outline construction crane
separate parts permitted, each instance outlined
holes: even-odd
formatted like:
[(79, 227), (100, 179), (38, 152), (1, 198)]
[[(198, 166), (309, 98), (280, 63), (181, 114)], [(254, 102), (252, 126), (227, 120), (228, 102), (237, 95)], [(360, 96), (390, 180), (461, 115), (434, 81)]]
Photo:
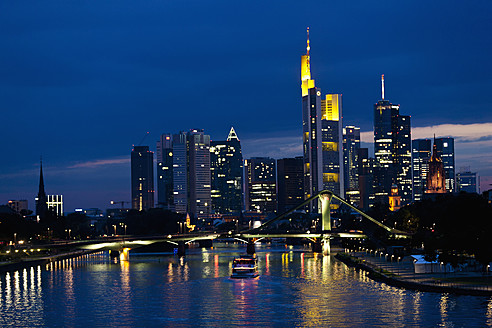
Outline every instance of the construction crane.
[(130, 204), (132, 202), (126, 201), (115, 201), (111, 200), (110, 203), (112, 205), (117, 204), (121, 204), (121, 209), (124, 209), (124, 204), (126, 203)]

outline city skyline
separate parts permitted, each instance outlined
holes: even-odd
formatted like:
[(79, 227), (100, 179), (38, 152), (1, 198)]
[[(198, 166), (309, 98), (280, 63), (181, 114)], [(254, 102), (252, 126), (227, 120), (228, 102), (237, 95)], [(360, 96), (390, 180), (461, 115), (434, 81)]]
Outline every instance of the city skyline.
[[(286, 2), (279, 9), (273, 4), (262, 4), (262, 12), (256, 12), (253, 5), (234, 5), (218, 2), (223, 7), (203, 12), (205, 4), (154, 4), (155, 8), (123, 1), (111, 4), (64, 4), (49, 1), (29, 6), (4, 2), (0, 6), (0, 30), (5, 48), (0, 54), (0, 109), (4, 115), (4, 126), (0, 133), (5, 145), (0, 168), (0, 204), (12, 199), (27, 199), (32, 210), (39, 181), (39, 155), (43, 156), (46, 193), (63, 195), (67, 212), (77, 207), (111, 208), (109, 201), (130, 201), (130, 149), (150, 130), (144, 143), (153, 149), (160, 135), (167, 131), (202, 128), (215, 140), (222, 140), (232, 125), (241, 136), (243, 157), (293, 157), (302, 155), (301, 114), (299, 110), (299, 58), (305, 51), (305, 28), (311, 27), (313, 78), (319, 81), (322, 93), (343, 93), (344, 109), (343, 125), (361, 126), (361, 148), (373, 142), (372, 105), (380, 99), (379, 75), (386, 74), (386, 98), (398, 103), (404, 113), (412, 116), (412, 139), (455, 137), (456, 169), (466, 166), (481, 175), (483, 192), (492, 184), (492, 112), (487, 92), (491, 89), (490, 37), (491, 23), (486, 16), (492, 6), (489, 2), (475, 2), (473, 8), (454, 2), (425, 3), (425, 12), (416, 2), (411, 5), (389, 3), (369, 4), (361, 2), (350, 5), (315, 3), (316, 13), (308, 6)], [(396, 16), (399, 24), (390, 27), (390, 20), (374, 20), (375, 15)], [(183, 94), (195, 98), (200, 105), (182, 103)], [(339, 13), (329, 22), (321, 18), (327, 10)], [(186, 114), (173, 108), (185, 108)], [(152, 120), (145, 115), (134, 114), (148, 112)]]

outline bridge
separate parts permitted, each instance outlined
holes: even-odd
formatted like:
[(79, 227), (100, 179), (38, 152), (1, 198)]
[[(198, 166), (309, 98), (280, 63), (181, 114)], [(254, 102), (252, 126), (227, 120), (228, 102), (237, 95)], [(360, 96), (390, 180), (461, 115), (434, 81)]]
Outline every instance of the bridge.
[[(309, 198), (290, 210), (264, 223), (259, 227), (235, 233), (231, 232), (225, 233), (215, 233), (209, 232), (167, 235), (163, 236), (129, 236), (109, 238), (104, 238), (93, 240), (68, 242), (61, 244), (44, 245), (44, 248), (68, 247), (91, 250), (110, 250), (119, 255), (121, 260), (128, 260), (128, 252), (132, 249), (160, 242), (166, 242), (175, 245), (178, 250), (178, 255), (185, 255), (185, 245), (192, 242), (218, 239), (223, 238), (232, 238), (247, 244), (247, 252), (251, 254), (255, 252), (255, 244), (266, 238), (305, 238), (313, 242), (313, 251), (317, 252), (321, 252), (325, 255), (330, 254), (330, 240), (334, 238), (367, 238), (366, 234), (358, 232), (339, 232), (332, 231), (331, 222), (330, 206), (333, 199), (345, 205), (382, 229), (394, 238), (406, 238), (411, 237), (409, 233), (389, 227), (378, 221), (361, 211), (330, 191), (324, 190)], [(318, 201), (321, 214), (321, 232), (311, 233), (307, 228), (305, 232), (281, 233), (273, 233), (267, 230), (275, 223), (287, 218), (291, 214), (297, 210), (302, 209), (313, 201)]]

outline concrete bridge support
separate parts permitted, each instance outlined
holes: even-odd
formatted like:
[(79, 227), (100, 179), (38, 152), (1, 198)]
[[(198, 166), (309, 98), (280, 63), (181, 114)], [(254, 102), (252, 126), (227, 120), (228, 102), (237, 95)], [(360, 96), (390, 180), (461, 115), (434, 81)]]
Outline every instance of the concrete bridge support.
[[(331, 226), (330, 205), (332, 197), (331, 194), (322, 194), (318, 197), (321, 203), (322, 225), (322, 233), (331, 233)], [(330, 254), (331, 247), (330, 246), (330, 237), (325, 235), (321, 241), (322, 245), (322, 251), (325, 256)]]
[(246, 253), (251, 255), (255, 254), (255, 245), (254, 241), (248, 241), (247, 245), (247, 249)]
[(185, 256), (186, 250), (186, 246), (184, 241), (179, 241), (178, 244), (178, 248), (177, 246), (178, 250), (177, 255), (181, 257), (181, 256)]

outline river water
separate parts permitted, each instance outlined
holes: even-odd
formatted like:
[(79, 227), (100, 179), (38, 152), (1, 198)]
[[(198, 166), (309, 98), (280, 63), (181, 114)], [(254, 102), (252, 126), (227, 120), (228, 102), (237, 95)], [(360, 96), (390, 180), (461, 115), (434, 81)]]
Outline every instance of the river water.
[(0, 275), (0, 327), (7, 327), (488, 327), (492, 326), (492, 298), (483, 297), (417, 292), (392, 287), (369, 279), (364, 272), (347, 266), (332, 257), (313, 254), (307, 248), (287, 246), (257, 246), (260, 277), (256, 279), (230, 279), (231, 263), (234, 257), (244, 252), (245, 245), (219, 243), (212, 249), (190, 248), (184, 258), (167, 254), (155, 255), (130, 255), (129, 261), (111, 261), (107, 251)]

